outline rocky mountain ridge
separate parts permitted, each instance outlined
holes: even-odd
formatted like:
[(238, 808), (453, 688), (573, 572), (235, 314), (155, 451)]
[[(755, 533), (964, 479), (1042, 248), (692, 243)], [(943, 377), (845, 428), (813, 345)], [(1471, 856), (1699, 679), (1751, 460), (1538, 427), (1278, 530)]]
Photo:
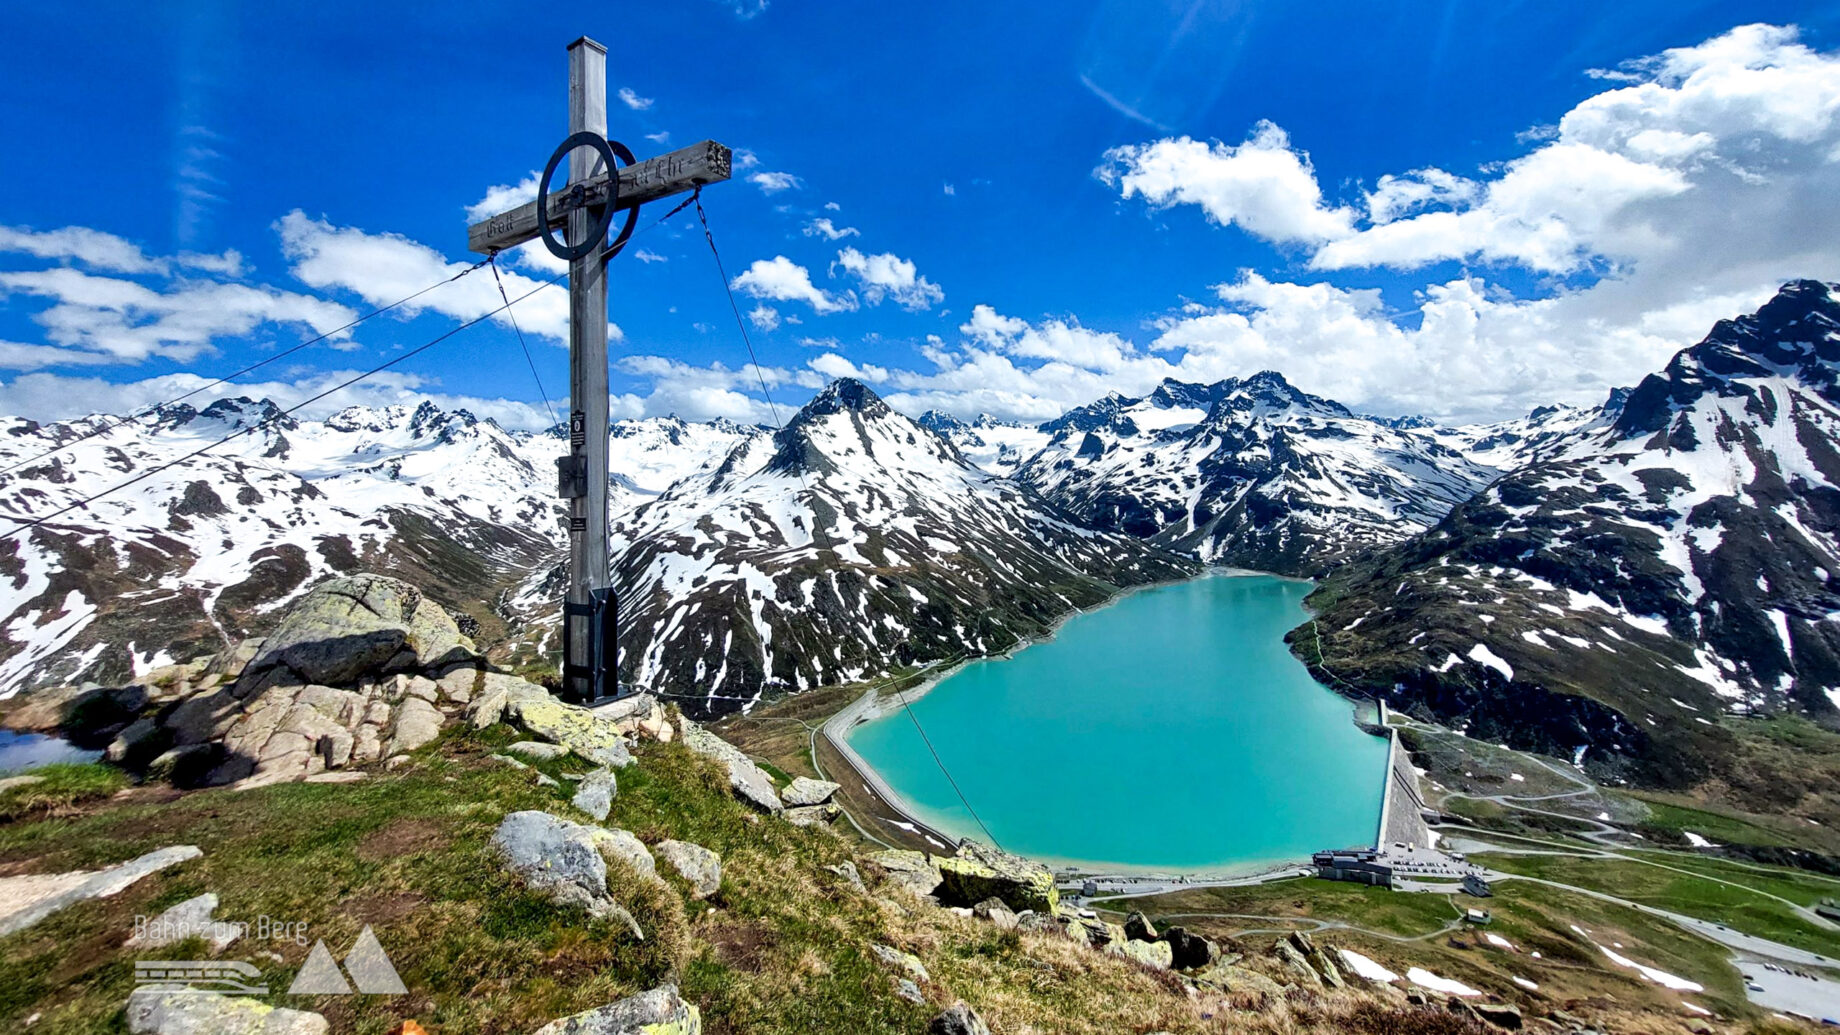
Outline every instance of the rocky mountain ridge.
[(1123, 535), (1092, 531), (1024, 486), (978, 468), (949, 440), (893, 410), (862, 382), (834, 381), (777, 432), (761, 432), (738, 443), (720, 463), (696, 473), (616, 523), (615, 585), (623, 600), (622, 671), (639, 684), (690, 696), (686, 707), (714, 712), (733, 710), (769, 690), (797, 690), (872, 677), (896, 668), (968, 654), (999, 652), (1046, 631), (1061, 614), (1105, 600), (1122, 587), (1192, 575), (1199, 566)]
[(1645, 777), (1684, 785), (1715, 771), (1736, 750), (1716, 715), (1796, 711), (1832, 725), (1840, 717), (1840, 504), (1840, 288), (1814, 281), (1792, 282), (1754, 315), (1720, 322), (1703, 341), (1682, 351), (1575, 438), (1511, 472), (1412, 540), (1335, 574), (1313, 600), (1320, 613), (1315, 629), (1299, 630), (1296, 652), (1344, 684), (1386, 693), (1398, 707), (1422, 706), (1440, 719), (1467, 722), (1473, 734), (1618, 767), (1631, 764)]

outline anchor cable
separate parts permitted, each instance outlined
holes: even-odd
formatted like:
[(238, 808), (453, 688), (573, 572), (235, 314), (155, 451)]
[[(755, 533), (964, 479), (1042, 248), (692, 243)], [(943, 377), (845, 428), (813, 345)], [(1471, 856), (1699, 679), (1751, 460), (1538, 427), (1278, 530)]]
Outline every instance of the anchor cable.
[(501, 306), (463, 323), (426, 342), (364, 372), (349, 378), (269, 417), (233, 432), (181, 456), (148, 469), (133, 477), (37, 518), (22, 523), (0, 534), (0, 541), (42, 525), (73, 510), (86, 509), (92, 503), (204, 454), (219, 446), (267, 427), (311, 404), (405, 361), (486, 320), (556, 283), (568, 274), (564, 270), (514, 299), (509, 299)]
[(540, 378), (532, 355), (518, 325), (514, 313), (510, 311), (511, 302), (505, 288), (496, 263), (496, 248), (487, 260), (491, 267), (494, 279), (504, 304), (504, 308), (514, 331), (550, 418), (550, 427), (557, 427), (558, 421), (549, 398)]
[(398, 308), (429, 292), (463, 278), (491, 262), (489, 258), (475, 263), (451, 276), (386, 305), (374, 309), (337, 328), (325, 332), (182, 394), (120, 418), (105, 417), (102, 426), (0, 469), (0, 476), (77, 444), (114, 430), (240, 377), (350, 329), (375, 317)]
[[(779, 436), (784, 434), (784, 425), (766, 383), (762, 369), (712, 235), (706, 213), (700, 201), (700, 186), (687, 204), (694, 204), (705, 238), (708, 243), (732, 311), (764, 397), (774, 418)], [(897, 687), (896, 696), (937, 766), (966, 810), (992, 844), (1001, 852), (1002, 846), (978, 814), (936, 749), (904, 693)], [(801, 464), (795, 466), (804, 494), (812, 495)], [(826, 539), (814, 508), (813, 515), (814, 539)], [(836, 556), (835, 547), (827, 543), (822, 549)]]

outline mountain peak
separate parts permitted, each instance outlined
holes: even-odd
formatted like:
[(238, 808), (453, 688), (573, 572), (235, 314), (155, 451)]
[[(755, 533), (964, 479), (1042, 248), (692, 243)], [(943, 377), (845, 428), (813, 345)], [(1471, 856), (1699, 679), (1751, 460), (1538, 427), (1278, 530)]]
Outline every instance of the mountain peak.
[(1840, 296), (1840, 285), (1805, 279), (1788, 282), (1753, 314), (1719, 321), (1702, 341), (1677, 353), (1662, 372), (1649, 375), (1628, 395), (1615, 427), (1622, 435), (1650, 434), (1666, 426), (1673, 413), (1709, 392), (1728, 394), (1749, 391), (1732, 383), (1735, 379), (1792, 375), (1833, 401), (1840, 401)]
[(879, 417), (892, 412), (874, 391), (855, 378), (843, 377), (833, 381), (800, 410), (789, 425), (813, 418), (847, 411), (861, 414), (867, 417)]

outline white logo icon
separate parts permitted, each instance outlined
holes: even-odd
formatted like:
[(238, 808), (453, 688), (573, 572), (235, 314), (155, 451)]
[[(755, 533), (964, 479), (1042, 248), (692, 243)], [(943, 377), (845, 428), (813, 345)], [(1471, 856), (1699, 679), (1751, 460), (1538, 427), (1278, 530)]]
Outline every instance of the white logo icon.
[(363, 994), (388, 995), (404, 995), (408, 990), (368, 924), (343, 962), (352, 980), (348, 982), (322, 940), (316, 941), (304, 965), (288, 990), (289, 995), (347, 995), (355, 992)]

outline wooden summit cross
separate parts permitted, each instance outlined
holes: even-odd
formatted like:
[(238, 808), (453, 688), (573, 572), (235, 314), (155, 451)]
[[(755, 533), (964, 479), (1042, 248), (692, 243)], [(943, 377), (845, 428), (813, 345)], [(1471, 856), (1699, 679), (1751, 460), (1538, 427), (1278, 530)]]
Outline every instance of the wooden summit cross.
[[(618, 608), (610, 587), (607, 501), (609, 421), (606, 264), (630, 237), (639, 205), (730, 178), (731, 151), (709, 140), (638, 163), (627, 148), (606, 138), (606, 47), (584, 36), (569, 45), (569, 135), (552, 157), (539, 185), (539, 199), (468, 227), (468, 250), (489, 255), (540, 237), (551, 252), (570, 261), (570, 454), (558, 459), (558, 496), (569, 500), (570, 578), (564, 607), (563, 674), (565, 694), (581, 702), (618, 694), (617, 657)], [(564, 154), (569, 158), (569, 187), (560, 194), (549, 192), (549, 181)], [(605, 239), (615, 211), (627, 212), (622, 230), (611, 244)], [(626, 163), (615, 171), (615, 157)]]

